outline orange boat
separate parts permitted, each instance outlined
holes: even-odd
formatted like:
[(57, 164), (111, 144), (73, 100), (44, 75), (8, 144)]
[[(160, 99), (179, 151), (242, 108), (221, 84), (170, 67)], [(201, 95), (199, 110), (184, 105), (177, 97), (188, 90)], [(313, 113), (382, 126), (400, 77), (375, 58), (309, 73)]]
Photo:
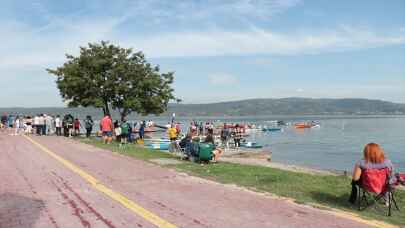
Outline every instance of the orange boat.
[(297, 123), (299, 124), (295, 124), (295, 127), (298, 129), (311, 128), (314, 126), (312, 124), (302, 123)]

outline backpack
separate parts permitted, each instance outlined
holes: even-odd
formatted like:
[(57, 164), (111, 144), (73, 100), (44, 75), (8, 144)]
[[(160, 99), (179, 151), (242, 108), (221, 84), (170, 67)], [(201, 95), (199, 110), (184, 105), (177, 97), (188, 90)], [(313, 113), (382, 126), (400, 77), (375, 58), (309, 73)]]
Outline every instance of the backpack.
[(92, 128), (94, 123), (93, 122), (91, 119), (86, 119), (85, 122), (85, 128), (88, 129)]

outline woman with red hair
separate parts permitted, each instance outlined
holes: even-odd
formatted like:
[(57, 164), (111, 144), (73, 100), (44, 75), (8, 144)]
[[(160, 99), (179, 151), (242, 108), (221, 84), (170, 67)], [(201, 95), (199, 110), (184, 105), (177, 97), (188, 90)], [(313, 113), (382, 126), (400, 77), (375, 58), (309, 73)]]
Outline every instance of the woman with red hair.
[(352, 192), (349, 200), (351, 203), (355, 203), (358, 189), (356, 188), (360, 183), (360, 178), (363, 170), (368, 169), (382, 169), (387, 168), (393, 171), (393, 166), (391, 161), (385, 157), (384, 151), (382, 149), (378, 144), (374, 143), (370, 143), (365, 146), (363, 153), (363, 159), (356, 163), (353, 173), (352, 182)]

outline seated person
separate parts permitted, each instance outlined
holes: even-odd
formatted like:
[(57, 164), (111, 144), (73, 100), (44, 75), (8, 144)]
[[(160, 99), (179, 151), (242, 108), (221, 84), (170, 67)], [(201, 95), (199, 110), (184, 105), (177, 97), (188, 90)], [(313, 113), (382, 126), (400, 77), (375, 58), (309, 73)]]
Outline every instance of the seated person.
[(192, 137), (191, 133), (188, 133), (179, 143), (180, 148), (186, 148), (187, 144), (187, 143), (191, 143), (192, 139)]
[(223, 152), (223, 150), (220, 150), (222, 149), (216, 147), (215, 144), (213, 134), (210, 132), (206, 137), (204, 143), (209, 143), (214, 145), (213, 148), (213, 152), (212, 150), (213, 157), (212, 161), (215, 162), (217, 162), (218, 159)]
[(206, 137), (204, 141), (204, 143), (210, 143), (214, 145), (215, 145), (213, 134), (209, 133)]
[(222, 155), (223, 151), (223, 150), (219, 148), (215, 148), (212, 152), (213, 156), (212, 162), (217, 162), (220, 156)]
[(361, 179), (362, 170), (367, 169), (379, 169), (388, 168), (392, 173), (393, 169), (393, 166), (390, 160), (386, 158), (382, 149), (378, 144), (370, 143), (365, 146), (363, 153), (364, 158), (357, 162), (354, 168), (352, 180), (352, 190), (351, 195), (349, 201), (351, 203), (356, 203), (357, 193), (358, 189), (357, 188), (361, 183), (360, 177)]

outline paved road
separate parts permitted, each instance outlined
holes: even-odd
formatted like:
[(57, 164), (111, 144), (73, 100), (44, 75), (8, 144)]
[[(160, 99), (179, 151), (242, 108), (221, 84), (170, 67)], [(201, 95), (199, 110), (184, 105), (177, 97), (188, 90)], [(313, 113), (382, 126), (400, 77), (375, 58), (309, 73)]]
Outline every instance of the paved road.
[[(341, 218), (323, 211), (272, 198), (236, 188), (199, 179), (151, 164), (114, 154), (97, 148), (60, 137), (31, 137), (31, 138), (85, 173), (81, 175), (27, 139), (21, 136), (10, 136), (0, 132), (0, 227), (146, 227), (156, 227), (152, 220), (154, 215), (162, 221), (168, 222), (166, 226), (174, 225), (178, 227), (307, 227), (353, 227), (360, 228), (369, 226), (350, 220)], [(96, 184), (89, 183), (83, 176), (89, 174), (98, 180)], [(121, 203), (111, 197), (118, 195), (124, 197)], [(128, 205), (134, 206), (136, 210), (128, 210)]]

